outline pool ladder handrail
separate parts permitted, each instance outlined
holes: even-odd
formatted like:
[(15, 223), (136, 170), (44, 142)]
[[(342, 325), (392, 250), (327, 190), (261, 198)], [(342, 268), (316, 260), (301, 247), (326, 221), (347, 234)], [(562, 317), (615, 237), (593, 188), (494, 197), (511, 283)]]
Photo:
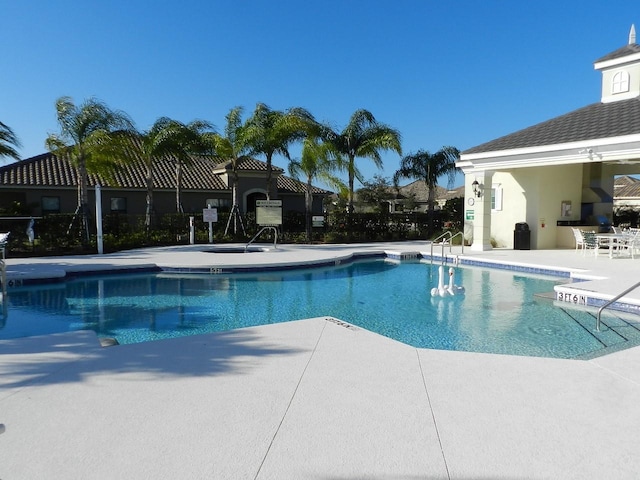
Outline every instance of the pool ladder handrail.
[(0, 271), (1, 293), (0, 291), (1, 299), (1, 315), (6, 318), (7, 314), (8, 307), (7, 298), (7, 286), (6, 263), (6, 242), (2, 242), (4, 243), (0, 243)]
[(452, 251), (452, 240), (459, 235), (461, 236), (461, 248), (462, 246), (461, 254), (464, 254), (464, 241), (463, 232), (460, 231), (454, 234), (450, 231), (446, 231), (435, 239), (431, 241), (431, 248), (430, 255), (433, 260), (433, 245), (439, 240), (447, 236), (448, 234), (448, 243), (444, 241), (440, 243), (441, 247), (441, 254), (443, 265), (444, 263), (444, 249), (445, 245), (449, 244), (449, 253), (453, 252)]
[(268, 230), (273, 230), (274, 236), (274, 249), (278, 248), (277, 247), (277, 241), (278, 235), (277, 228), (273, 226), (264, 226), (246, 245), (244, 249), (245, 253), (246, 253), (249, 246), (260, 236), (263, 231)]
[(640, 281), (631, 287), (625, 290), (610, 300), (600, 307), (597, 313), (596, 320), (596, 331), (600, 332), (601, 316), (603, 310), (625, 295), (629, 293), (634, 290), (640, 286)]

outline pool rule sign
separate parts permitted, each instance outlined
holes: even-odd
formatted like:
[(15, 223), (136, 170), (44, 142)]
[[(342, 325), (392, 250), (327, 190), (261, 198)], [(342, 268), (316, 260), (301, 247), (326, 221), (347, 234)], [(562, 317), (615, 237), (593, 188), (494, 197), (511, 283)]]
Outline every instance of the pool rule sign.
[(256, 200), (256, 221), (259, 226), (277, 226), (282, 225), (282, 200)]
[(218, 219), (218, 215), (217, 208), (212, 208), (209, 204), (208, 208), (203, 209), (203, 222), (208, 223), (209, 225), (209, 243), (213, 243), (213, 223), (217, 223)]

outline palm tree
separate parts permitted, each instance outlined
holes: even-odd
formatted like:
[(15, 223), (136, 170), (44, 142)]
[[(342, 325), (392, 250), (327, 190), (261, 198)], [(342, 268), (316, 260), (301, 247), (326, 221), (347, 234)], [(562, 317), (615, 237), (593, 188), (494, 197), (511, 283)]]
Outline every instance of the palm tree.
[(455, 164), (459, 159), (460, 151), (454, 147), (448, 146), (443, 148), (434, 154), (429, 153), (428, 151), (420, 150), (415, 154), (409, 154), (401, 159), (400, 167), (395, 173), (393, 179), (396, 188), (401, 178), (414, 179), (423, 180), (428, 190), (428, 207), (429, 225), (430, 233), (433, 225), (433, 215), (437, 182), (440, 177), (446, 175), (448, 176), (448, 188), (452, 188), (455, 180), (456, 173), (461, 171)]
[(332, 144), (328, 143), (319, 143), (316, 138), (309, 137), (304, 140), (300, 161), (292, 160), (289, 165), (289, 172), (295, 179), (302, 175), (306, 176), (305, 202), (306, 222), (306, 231), (307, 241), (311, 243), (312, 235), (312, 225), (311, 220), (313, 204), (313, 187), (312, 183), (314, 179), (320, 180), (340, 190), (345, 187), (342, 183), (333, 173), (344, 169), (345, 163), (341, 154), (335, 150)]
[(5, 156), (10, 157), (16, 160), (20, 159), (19, 155), (16, 148), (22, 147), (19, 140), (10, 127), (0, 121), (0, 158)]
[[(160, 117), (148, 131), (139, 131), (135, 130), (119, 131), (111, 135), (111, 141), (104, 144), (101, 150), (105, 157), (117, 158), (126, 163), (142, 160), (146, 167), (146, 198), (145, 225), (148, 232), (154, 225), (154, 203), (153, 196), (155, 163), (162, 159), (168, 160), (175, 159), (178, 165), (184, 161), (184, 148), (183, 148), (186, 126), (180, 122), (166, 117)], [(180, 205), (178, 192), (177, 206)], [(190, 161), (190, 157), (187, 152), (186, 158)]]
[(200, 120), (196, 120), (186, 124), (173, 120), (168, 124), (168, 132), (171, 138), (170, 144), (171, 156), (176, 163), (176, 210), (179, 214), (184, 212), (181, 200), (182, 167), (191, 165), (194, 155), (212, 155), (211, 139), (213, 126), (208, 122)]
[(238, 166), (241, 161), (247, 157), (246, 155), (249, 151), (249, 147), (246, 142), (244, 133), (245, 127), (242, 122), (242, 115), (243, 111), (242, 107), (233, 107), (226, 116), (226, 123), (224, 131), (224, 136), (220, 135), (213, 136), (214, 143), (215, 155), (229, 166), (231, 171), (232, 203), (232, 208), (225, 232), (225, 236), (228, 232), (230, 222), (233, 222), (233, 233), (237, 236), (237, 231), (239, 214), (237, 194), (238, 180)]
[(267, 199), (270, 199), (272, 183), (272, 159), (274, 154), (280, 154), (291, 160), (288, 149), (291, 143), (307, 136), (317, 125), (312, 115), (303, 108), (293, 108), (283, 112), (271, 109), (263, 103), (258, 103), (252, 115), (245, 124), (244, 137), (248, 145), (250, 145), (252, 154), (265, 154), (267, 164), (266, 193)]
[(401, 134), (396, 130), (377, 121), (371, 112), (361, 109), (353, 113), (348, 124), (341, 133), (337, 133), (329, 129), (324, 131), (323, 136), (335, 146), (336, 150), (346, 156), (348, 160), (348, 212), (353, 213), (354, 193), (354, 180), (359, 176), (354, 160), (359, 157), (372, 159), (378, 168), (382, 168), (382, 162), (380, 151), (392, 150), (401, 155)]
[(104, 159), (100, 154), (99, 150), (109, 133), (118, 130), (128, 130), (133, 128), (131, 120), (124, 112), (112, 110), (103, 103), (94, 98), (90, 98), (80, 105), (76, 106), (71, 98), (65, 96), (58, 99), (55, 104), (57, 119), (60, 126), (60, 134), (49, 134), (45, 143), (48, 149), (56, 155), (68, 155), (77, 170), (78, 192), (78, 203), (76, 211), (76, 216), (80, 213), (85, 242), (89, 240), (89, 232), (88, 177), (88, 171), (96, 170)]

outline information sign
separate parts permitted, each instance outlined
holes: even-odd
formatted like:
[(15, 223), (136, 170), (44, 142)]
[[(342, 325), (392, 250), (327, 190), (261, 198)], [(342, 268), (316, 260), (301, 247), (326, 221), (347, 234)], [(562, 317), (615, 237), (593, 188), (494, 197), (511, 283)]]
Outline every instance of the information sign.
[(217, 208), (207, 208), (203, 209), (203, 222), (205, 223), (209, 222), (210, 223), (214, 223), (218, 222), (218, 215)]

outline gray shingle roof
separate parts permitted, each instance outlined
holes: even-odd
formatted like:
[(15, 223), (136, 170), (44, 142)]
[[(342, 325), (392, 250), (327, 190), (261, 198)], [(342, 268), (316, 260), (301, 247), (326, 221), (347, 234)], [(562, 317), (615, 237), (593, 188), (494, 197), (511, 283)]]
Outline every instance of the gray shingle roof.
[[(61, 157), (47, 153), (0, 167), (0, 187), (53, 187), (68, 188), (77, 186), (76, 171), (67, 157)], [(229, 190), (221, 177), (214, 173), (217, 164), (206, 158), (193, 157), (191, 165), (182, 168), (182, 189), (187, 190)], [(140, 160), (120, 167), (111, 180), (95, 174), (89, 174), (89, 186), (98, 184), (105, 187), (140, 189), (146, 189), (146, 165)], [(154, 162), (154, 189), (159, 190), (167, 189), (171, 190), (175, 189), (175, 162), (169, 159)], [(280, 175), (277, 180), (277, 188), (280, 193), (301, 193), (305, 191), (305, 184), (294, 179)], [(249, 159), (241, 163), (239, 171), (266, 171), (266, 163), (255, 159)], [(331, 192), (314, 186), (314, 193), (327, 194)], [(280, 167), (273, 166), (274, 175), (284, 172)]]
[(633, 98), (625, 100), (607, 103), (595, 103), (566, 114), (466, 150), (462, 154), (469, 154), (543, 146), (628, 135), (640, 133), (640, 99)]
[(634, 44), (629, 44), (614, 51), (602, 57), (595, 61), (595, 63), (598, 63), (619, 58), (637, 53), (640, 53), (640, 45), (633, 43)]

